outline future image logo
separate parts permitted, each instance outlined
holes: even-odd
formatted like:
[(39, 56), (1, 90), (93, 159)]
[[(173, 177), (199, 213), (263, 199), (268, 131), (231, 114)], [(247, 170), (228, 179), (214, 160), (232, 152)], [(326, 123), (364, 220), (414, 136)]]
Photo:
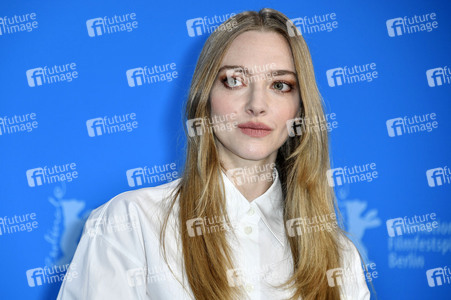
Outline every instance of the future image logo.
[(138, 225), (136, 216), (131, 214), (125, 214), (121, 215), (116, 215), (108, 217), (102, 216), (104, 217), (91, 218), (86, 221), (85, 226), (86, 230), (86, 234), (91, 238), (101, 235), (105, 232), (110, 233), (126, 232), (130, 232), (136, 229)]
[(225, 216), (213, 216), (211, 217), (203, 217), (193, 218), (186, 221), (186, 225), (189, 237), (193, 237), (215, 233), (223, 231), (229, 231), (233, 229), (233, 226), (228, 224), (226, 221)]
[(50, 267), (46, 266), (27, 270), (26, 275), (29, 288), (39, 286), (46, 284), (60, 283), (65, 280), (69, 282), (78, 277), (78, 271), (76, 271), (76, 264), (54, 265)]
[(126, 71), (126, 73), (128, 84), (131, 87), (140, 86), (144, 84), (145, 83), (144, 74), (144, 69), (142, 68), (133, 68), (135, 69), (130, 69)]
[(319, 216), (315, 216), (311, 218), (305, 217), (290, 219), (286, 221), (286, 225), (288, 236), (292, 237), (296, 236), (300, 236), (304, 234), (308, 234), (313, 232), (317, 232), (326, 231), (330, 232), (338, 227), (335, 213)]
[(330, 32), (333, 30), (338, 28), (338, 22), (336, 19), (336, 13), (325, 13), (327, 14), (319, 15), (307, 16), (295, 18), (288, 20), (286, 24), (288, 33), (291, 37), (322, 32)]
[(327, 278), (328, 284), (330, 287), (341, 286), (346, 282), (344, 281), (355, 281), (355, 275), (353, 271), (348, 268), (337, 268), (333, 269), (327, 270), (326, 274)]
[(186, 121), (186, 128), (187, 126), (188, 135), (192, 137), (199, 136), (203, 135), (204, 131), (204, 127), (203, 122), (204, 124), (204, 119), (202, 118), (195, 118)]
[(376, 69), (376, 62), (359, 65), (355, 65), (351, 67), (345, 66), (343, 67), (339, 67), (327, 70), (326, 73), (327, 80), (330, 87), (334, 87), (362, 82), (371, 82), (378, 77), (378, 73)]
[(442, 167), (427, 170), (426, 173), (427, 180), (429, 188), (430, 187), (434, 187), (441, 186), (445, 184), (451, 184), (451, 173), (450, 169), (446, 166)]
[(365, 264), (366, 270), (362, 269), (352, 269), (348, 267), (330, 269), (326, 271), (326, 275), (328, 283), (330, 287), (340, 286), (354, 284), (358, 283), (359, 279), (364, 280), (371, 281), (376, 278), (378, 278), (378, 273), (376, 269), (376, 263)]
[(273, 263), (269, 264), (259, 265), (253, 267), (249, 267), (229, 269), (226, 272), (228, 284), (230, 287), (234, 287), (243, 286), (248, 291), (254, 290), (250, 282), (271, 282), (276, 281), (281, 279), (281, 277), (276, 270), (279, 266), (278, 264)]
[(222, 23), (236, 15), (234, 12), (230, 14), (226, 14), (221, 16), (216, 15), (212, 17), (208, 17), (206, 16), (202, 18), (201, 17), (189, 19), (186, 22), (187, 31), (189, 36), (192, 37), (200, 36), (206, 34), (210, 34), (216, 30), (230, 31), (236, 28), (237, 24), (236, 20), (232, 20), (227, 27), (220, 23)]
[(376, 162), (360, 165), (355, 165), (350, 167), (346, 166), (327, 170), (326, 174), (329, 186), (331, 187), (340, 186), (349, 183), (366, 182), (370, 182), (379, 177), (376, 168)]
[(128, 113), (126, 114), (118, 115), (101, 117), (90, 119), (86, 121), (87, 134), (91, 137), (97, 137), (99, 136), (123, 132), (130, 132), (138, 128), (138, 122), (136, 119), (136, 113)]
[(216, 115), (209, 118), (208, 117), (200, 118), (188, 119), (186, 122), (186, 128), (189, 136), (194, 137), (201, 136), (206, 133), (210, 133), (222, 131), (226, 131), (230, 132), (239, 125), (236, 120), (237, 116), (235, 112), (230, 114), (222, 115)]
[(127, 270), (127, 281), (129, 286), (132, 287), (137, 287), (142, 285), (145, 284), (146, 280), (145, 281), (146, 277), (145, 269), (140, 267), (141, 268), (135, 268)]
[(76, 63), (72, 62), (73, 63), (69, 63), (61, 65), (55, 65), (51, 67), (46, 66), (30, 69), (26, 71), (27, 80), (29, 87), (35, 87), (45, 85), (58, 83), (63, 82), (72, 82), (73, 79), (78, 78), (78, 73), (76, 69)]
[[(131, 287), (139, 287), (148, 283), (154, 283), (171, 280), (172, 278), (172, 274), (170, 270), (169, 270), (167, 266), (154, 266), (150, 269), (146, 266), (144, 267), (140, 267), (127, 270), (126, 274), (127, 278), (128, 285)], [(170, 266), (172, 270), (176, 267), (172, 264)]]
[(55, 165), (52, 167), (47, 166), (30, 169), (26, 171), (26, 175), (29, 187), (34, 187), (41, 186), (45, 184), (50, 184), (62, 182), (70, 182), (74, 179), (78, 178), (78, 173), (76, 169), (76, 163), (68, 163), (61, 165)]
[(390, 137), (395, 137), (400, 136), (406, 134), (411, 134), (425, 132), (430, 132), (434, 129), (438, 128), (438, 123), (436, 113), (426, 113), (428, 114), (409, 116), (399, 117), (387, 120), (386, 123), (387, 132)]
[(447, 84), (451, 84), (451, 72), (450, 68), (447, 67), (449, 66), (443, 66), (445, 67), (440, 67), (427, 70), (426, 73), (427, 80), (429, 88), (430, 87), (434, 87), (441, 86)]
[(235, 185), (251, 184), (257, 182), (264, 181), (271, 182), (275, 180), (277, 175), (277, 172), (275, 168), (275, 163), (269, 163), (271, 164), (258, 165), (250, 167), (243, 167), (231, 169), (227, 170), (226, 173), (229, 179), (231, 179)]
[(443, 266), (445, 267), (441, 267), (427, 270), (426, 273), (427, 280), (429, 287), (434, 287), (441, 286), (445, 284), (451, 284), (451, 270), (447, 267), (449, 266)]
[(30, 132), (38, 127), (38, 123), (36, 117), (36, 113), (29, 113), (21, 115), (7, 116), (0, 117), (0, 136), (3, 135), (12, 134), (22, 132)]
[(115, 15), (111, 17), (106, 16), (102, 18), (98, 17), (98, 18), (87, 19), (86, 24), (87, 29), (89, 37), (96, 37), (101, 36), (105, 34), (111, 34), (119, 32), (130, 32), (134, 29), (138, 28), (138, 23), (136, 20), (136, 13), (128, 13), (123, 15)]
[(286, 25), (289, 36), (293, 37), (298, 36), (302, 36), (302, 33), (299, 28), (302, 25), (300, 20), (302, 19), (300, 18), (294, 18), (296, 19), (291, 19), (287, 21), (286, 20)]
[(146, 66), (126, 70), (126, 74), (127, 82), (129, 87), (134, 87), (141, 86), (147, 84), (152, 84), (162, 82), (170, 82), (174, 79), (178, 78), (178, 73), (176, 63), (173, 62), (168, 64), (156, 65), (150, 67)]
[(30, 69), (26, 71), (27, 81), (28, 79), (28, 85), (31, 87), (40, 86), (44, 84), (45, 83), (44, 78), (44, 72), (43, 68), (36, 68), (34, 69)]
[(166, 182), (170, 182), (178, 178), (178, 173), (175, 162), (169, 164), (159, 165), (155, 165), (151, 167), (146, 166), (130, 169), (126, 171), (127, 180), (129, 187), (136, 187), (141, 186), (146, 184), (150, 184)]
[(244, 274), (242, 269), (238, 268), (234, 269), (231, 269), (227, 270), (227, 275), (228, 285), (232, 287), (240, 286), (244, 285)]
[(438, 28), (438, 23), (436, 20), (436, 13), (430, 13), (422, 15), (409, 17), (406, 16), (389, 19), (386, 22), (387, 33), (391, 37), (396, 37), (401, 36), (407, 34), (411, 34), (425, 31), (430, 32), (434, 29)]
[(13, 234), (17, 232), (30, 232), (38, 228), (38, 222), (36, 218), (36, 213), (30, 213), (28, 214), (16, 215), (8, 217), (9, 216), (0, 217), (0, 235)]
[(10, 34), (14, 34), (20, 32), (30, 32), (38, 27), (38, 23), (36, 20), (36, 13), (29, 13), (21, 15), (16, 15), (8, 17), (9, 16), (0, 17), (0, 36)]
[(413, 217), (409, 217), (388, 219), (386, 222), (387, 231), (389, 236), (392, 237), (400, 236), (406, 234), (412, 234), (425, 231), (430, 232), (438, 227), (438, 223), (436, 220), (436, 213), (429, 213), (431, 214), (418, 215), (420, 216), (414, 215)]
[(301, 136), (303, 133), (310, 132), (319, 132), (326, 131), (330, 132), (334, 129), (338, 128), (338, 122), (336, 119), (336, 113), (331, 113), (326, 115), (323, 117), (319, 117), (309, 118), (307, 117), (290, 119), (286, 121), (286, 125), (289, 137)]

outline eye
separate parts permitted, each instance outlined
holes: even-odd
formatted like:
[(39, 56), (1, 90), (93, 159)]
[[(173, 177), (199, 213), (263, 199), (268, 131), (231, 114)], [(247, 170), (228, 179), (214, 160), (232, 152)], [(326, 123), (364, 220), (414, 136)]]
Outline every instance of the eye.
[(227, 76), (222, 79), (223, 84), (228, 88), (236, 88), (244, 85), (242, 78), (238, 77)]
[(283, 93), (289, 92), (293, 89), (293, 85), (289, 83), (280, 81), (278, 81), (273, 83), (273, 87), (274, 89)]

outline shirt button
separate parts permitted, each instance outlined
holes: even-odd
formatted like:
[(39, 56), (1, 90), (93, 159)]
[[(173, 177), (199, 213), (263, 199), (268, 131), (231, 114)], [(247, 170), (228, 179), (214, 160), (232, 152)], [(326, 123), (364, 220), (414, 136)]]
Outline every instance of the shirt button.
[(252, 292), (254, 288), (253, 285), (249, 284), (246, 284), (245, 288), (248, 293)]
[(248, 210), (247, 214), (250, 216), (252, 216), (255, 212), (255, 211), (252, 207)]
[(244, 229), (244, 232), (249, 235), (250, 234), (252, 233), (252, 227), (248, 226), (247, 225)]

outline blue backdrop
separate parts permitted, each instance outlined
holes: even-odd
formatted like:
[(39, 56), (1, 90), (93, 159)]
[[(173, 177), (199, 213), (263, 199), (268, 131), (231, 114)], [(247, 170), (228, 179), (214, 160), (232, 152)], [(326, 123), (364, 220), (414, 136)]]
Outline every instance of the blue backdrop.
[[(0, 287), (2, 299), (54, 299), (76, 247), (83, 225), (90, 211), (123, 191), (158, 185), (177, 177), (183, 162), (184, 137), (182, 111), (197, 58), (208, 35), (222, 19), (243, 11), (270, 7), (280, 10), (290, 18), (308, 43), (312, 56), (319, 88), (330, 116), (332, 169), (328, 173), (330, 184), (334, 185), (347, 228), (371, 265), (371, 280), (380, 299), (450, 299), (451, 291), (450, 141), (451, 41), (450, 3), (446, 1), (346, 1), (231, 1), (223, 2), (199, 1), (195, 3), (167, 1), (5, 1), (0, 2), (0, 250)], [(157, 180), (135, 175), (155, 166), (166, 167)], [(38, 280), (30, 275), (37, 270), (47, 275)], [(365, 171), (351, 175), (356, 168)]]

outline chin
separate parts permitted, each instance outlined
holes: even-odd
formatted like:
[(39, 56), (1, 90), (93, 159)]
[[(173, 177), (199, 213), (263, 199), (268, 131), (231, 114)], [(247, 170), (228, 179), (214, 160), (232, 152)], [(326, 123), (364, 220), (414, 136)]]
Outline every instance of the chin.
[(257, 161), (265, 159), (273, 152), (266, 150), (267, 151), (260, 149), (240, 149), (242, 150), (237, 153), (241, 158), (248, 160)]

